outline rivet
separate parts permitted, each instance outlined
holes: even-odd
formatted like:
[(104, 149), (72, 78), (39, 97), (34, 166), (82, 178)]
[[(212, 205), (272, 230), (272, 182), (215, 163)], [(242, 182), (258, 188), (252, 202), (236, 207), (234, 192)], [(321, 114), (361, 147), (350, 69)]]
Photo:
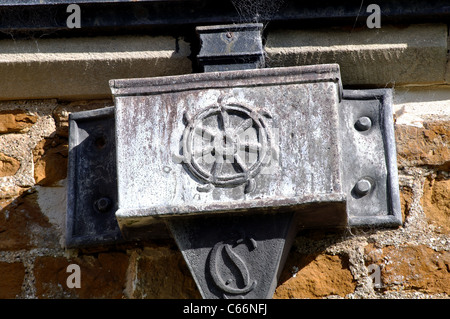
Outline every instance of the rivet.
[(366, 179), (363, 178), (356, 183), (355, 187), (355, 191), (357, 195), (362, 196), (367, 195), (370, 191), (372, 187), (372, 185), (370, 181)]
[(231, 32), (227, 32), (226, 35), (227, 38), (232, 38), (233, 37), (233, 33)]
[(372, 125), (372, 122), (370, 118), (365, 116), (363, 116), (358, 119), (355, 124), (355, 128), (360, 131), (366, 131), (370, 129)]
[(107, 197), (103, 197), (95, 201), (94, 205), (96, 209), (100, 212), (107, 212), (110, 208), (112, 203), (110, 199)]

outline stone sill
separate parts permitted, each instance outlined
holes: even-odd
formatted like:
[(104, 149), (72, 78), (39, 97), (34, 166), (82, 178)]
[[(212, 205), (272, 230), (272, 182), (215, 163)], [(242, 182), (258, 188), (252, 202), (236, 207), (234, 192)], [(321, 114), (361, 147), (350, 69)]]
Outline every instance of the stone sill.
[[(164, 76), (192, 73), (191, 53), (189, 43), (170, 37), (128, 36), (107, 37), (21, 40), (0, 40), (0, 47), (0, 100), (39, 99), (55, 98), (65, 100), (111, 98), (108, 80), (115, 79)], [(383, 26), (379, 29), (352, 29), (274, 30), (268, 34), (266, 40), (267, 63), (269, 67), (336, 63), (340, 64), (343, 84), (348, 87), (381, 87), (450, 84), (450, 68), (447, 62), (448, 54), (448, 33), (446, 24), (423, 24), (404, 27), (392, 26)]]
[(336, 63), (340, 64), (342, 80), (344, 85), (381, 87), (411, 84), (441, 84), (446, 83), (446, 72), (448, 44), (447, 25), (443, 24), (435, 25), (412, 25), (407, 27), (387, 26), (377, 29), (370, 29), (366, 28), (350, 31), (352, 29), (280, 31), (269, 34), (266, 44), (266, 50), (270, 67), (311, 64)]
[(188, 57), (190, 53), (189, 44), (171, 37), (125, 36), (112, 37), (20, 40), (0, 40), (0, 75), (0, 100), (37, 99), (55, 98), (68, 100), (81, 99), (94, 99), (111, 98), (111, 93), (108, 82), (112, 79), (175, 75), (188, 73), (192, 72), (192, 64)]

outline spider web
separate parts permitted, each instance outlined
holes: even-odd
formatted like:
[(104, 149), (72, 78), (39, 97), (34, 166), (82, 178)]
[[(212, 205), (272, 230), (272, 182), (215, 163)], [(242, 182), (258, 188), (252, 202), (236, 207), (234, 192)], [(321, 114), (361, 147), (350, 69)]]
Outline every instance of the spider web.
[(237, 11), (241, 19), (241, 22), (262, 23), (268, 23), (283, 5), (285, 1), (281, 0), (277, 1), (271, 0), (230, 0)]

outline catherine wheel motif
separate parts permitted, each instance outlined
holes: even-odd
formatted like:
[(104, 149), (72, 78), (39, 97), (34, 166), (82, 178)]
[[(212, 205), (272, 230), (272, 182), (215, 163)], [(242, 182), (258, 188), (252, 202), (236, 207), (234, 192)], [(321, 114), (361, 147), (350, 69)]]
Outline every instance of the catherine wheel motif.
[(253, 190), (255, 186), (254, 178), (260, 171), (270, 148), (270, 139), (267, 126), (262, 116), (248, 107), (235, 104), (219, 104), (207, 107), (196, 114), (192, 120), (185, 112), (186, 127), (183, 136), (183, 154), (188, 170), (204, 184), (197, 189), (201, 191), (210, 191), (214, 186), (221, 187), (234, 187), (239, 185), (246, 184), (245, 191), (249, 192)]

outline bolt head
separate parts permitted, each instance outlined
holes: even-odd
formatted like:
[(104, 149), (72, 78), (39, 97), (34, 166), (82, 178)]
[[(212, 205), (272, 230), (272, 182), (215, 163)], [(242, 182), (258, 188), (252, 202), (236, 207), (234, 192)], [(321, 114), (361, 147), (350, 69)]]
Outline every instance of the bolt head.
[(94, 204), (97, 210), (101, 212), (107, 212), (110, 208), (112, 203), (110, 199), (106, 197), (101, 197), (103, 198), (98, 199)]
[(372, 125), (372, 122), (370, 118), (369, 117), (363, 116), (358, 119), (355, 124), (355, 128), (359, 131), (366, 131), (370, 129)]
[(362, 196), (367, 195), (370, 191), (372, 189), (372, 185), (370, 181), (366, 179), (362, 179), (358, 181), (355, 186), (355, 191), (357, 195)]

